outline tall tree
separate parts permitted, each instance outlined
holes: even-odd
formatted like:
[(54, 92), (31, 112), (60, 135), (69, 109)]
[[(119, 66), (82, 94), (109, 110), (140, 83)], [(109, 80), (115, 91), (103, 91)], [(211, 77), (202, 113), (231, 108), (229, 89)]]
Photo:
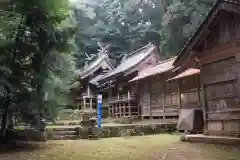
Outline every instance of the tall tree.
[[(151, 41), (159, 44), (160, 35), (157, 31), (161, 26), (161, 15), (163, 15), (163, 7), (159, 0), (144, 1), (140, 0), (135, 0), (131, 1), (127, 0), (98, 0), (97, 3), (92, 3), (92, 1), (83, 2), (74, 6), (79, 6), (75, 10), (76, 21), (81, 25), (77, 33), (77, 36), (84, 37), (84, 39), (77, 40), (77, 44), (80, 48), (78, 56), (84, 57), (86, 51), (89, 55), (97, 52), (98, 47), (97, 43), (100, 42), (111, 45), (110, 50), (110, 57), (119, 60), (123, 55), (144, 45), (148, 42)], [(80, 62), (80, 66), (84, 63)]]
[(173, 0), (172, 4), (168, 5), (167, 8), (166, 12), (163, 17), (162, 22), (162, 29), (160, 30), (161, 34), (161, 47), (163, 52), (169, 56), (176, 55), (181, 49), (184, 45), (188, 39), (196, 30), (200, 24), (205, 18), (206, 15), (209, 11), (214, 1), (212, 0), (207, 2), (202, 0), (193, 0), (189, 1), (185, 0)]
[[(78, 50), (77, 57), (81, 57), (83, 61), (86, 52), (90, 54), (97, 52), (98, 47), (97, 42), (103, 42), (107, 44), (111, 44), (110, 57), (120, 59), (125, 54), (151, 41), (160, 46), (163, 55), (168, 56), (176, 55), (181, 49), (189, 37), (194, 33), (196, 29), (203, 20), (211, 7), (214, 0), (209, 1), (201, 0), (194, 0), (190, 1), (186, 0), (99, 0), (95, 1), (91, 0), (81, 2), (75, 1), (74, 5), (75, 6), (75, 15), (76, 21), (82, 26), (80, 26), (76, 37), (85, 37), (82, 39), (77, 39), (77, 45), (80, 49)], [(82, 66), (84, 62), (79, 61), (79, 66)]]
[[(1, 132), (3, 137), (6, 129), (7, 117), (10, 105), (13, 101), (13, 97), (15, 97), (14, 101), (20, 108), (23, 118), (27, 121), (34, 119), (36, 119), (36, 124), (48, 108), (46, 108), (44, 96), (46, 91), (45, 84), (50, 83), (52, 84), (56, 82), (50, 78), (53, 75), (62, 81), (66, 79), (62, 72), (60, 73), (59, 69), (56, 69), (57, 62), (60, 60), (66, 62), (60, 66), (67, 71), (74, 71), (74, 59), (72, 57), (72, 47), (70, 39), (74, 33), (74, 27), (63, 22), (69, 17), (69, 10), (67, 1), (63, 0), (51, 0), (53, 1), (43, 0), (30, 1), (24, 0), (13, 0), (9, 1), (4, 1), (5, 8), (4, 6), (1, 17), (6, 19), (6, 25), (0, 25), (1, 41), (6, 42), (0, 47), (1, 53), (1, 61), (5, 65), (1, 66), (1, 73), (3, 73), (0, 78), (2, 89), (6, 96), (2, 98), (5, 103), (3, 110), (3, 114)], [(5, 29), (7, 25), (13, 26), (13, 31)], [(64, 83), (71, 83), (70, 78)], [(57, 90), (65, 91), (66, 89), (61, 88)], [(62, 92), (58, 92), (58, 95), (63, 96)], [(15, 88), (14, 92), (9, 88)], [(50, 64), (55, 65), (55, 67), (51, 66)]]

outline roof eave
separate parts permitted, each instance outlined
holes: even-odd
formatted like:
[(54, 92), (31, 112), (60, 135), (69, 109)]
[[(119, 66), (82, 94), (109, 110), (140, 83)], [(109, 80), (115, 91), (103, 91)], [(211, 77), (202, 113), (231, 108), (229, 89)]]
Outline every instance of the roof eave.
[(160, 73), (153, 74), (145, 77), (139, 78), (134, 80), (134, 78), (128, 82), (134, 82), (143, 80), (149, 78), (156, 76), (159, 76), (166, 73), (167, 72), (172, 71), (174, 69), (173, 65), (172, 67)]

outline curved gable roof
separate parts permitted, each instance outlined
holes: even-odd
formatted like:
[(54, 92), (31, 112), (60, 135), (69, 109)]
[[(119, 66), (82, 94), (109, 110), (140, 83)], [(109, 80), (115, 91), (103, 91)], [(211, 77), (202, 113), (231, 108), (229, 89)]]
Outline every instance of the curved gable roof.
[(157, 65), (149, 67), (143, 70), (138, 73), (138, 76), (134, 77), (132, 80), (128, 81), (131, 82), (147, 78), (148, 77), (161, 74), (166, 72), (174, 68), (173, 65), (173, 63), (176, 58), (177, 57), (175, 57), (162, 61), (160, 61)]
[(103, 53), (99, 54), (97, 58), (90, 63), (90, 64), (83, 68), (80, 72), (80, 76), (82, 79), (87, 77), (99, 69), (100, 68), (104, 66), (102, 65), (107, 65), (106, 67), (110, 70), (114, 69), (113, 65), (112, 65), (111, 61), (106, 53)]
[(131, 69), (139, 64), (150, 55), (154, 51), (156, 47), (154, 45), (150, 44), (149, 44), (144, 47), (128, 55), (122, 62), (122, 63), (111, 72), (106, 75), (101, 79), (105, 79), (115, 75), (118, 74), (128, 71), (130, 69)]

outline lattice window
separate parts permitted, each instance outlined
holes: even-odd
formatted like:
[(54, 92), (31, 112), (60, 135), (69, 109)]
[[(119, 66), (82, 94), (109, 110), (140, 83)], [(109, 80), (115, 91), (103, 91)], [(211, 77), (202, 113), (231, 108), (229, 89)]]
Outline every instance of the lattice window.
[(229, 82), (223, 83), (219, 83), (207, 86), (206, 91), (207, 95), (207, 99), (219, 99), (231, 97), (235, 97), (237, 94), (237, 86), (236, 81), (231, 81)]
[(168, 105), (178, 105), (179, 104), (178, 97), (178, 93), (176, 92), (168, 92), (170, 93), (166, 93), (164, 99), (165, 104)]
[(231, 57), (229, 58), (212, 63), (206, 65), (202, 68), (201, 73), (201, 82), (204, 84), (211, 84), (223, 81), (227, 81), (231, 80), (236, 79), (237, 75), (237, 71), (238, 69), (235, 64), (236, 64), (235, 59), (236, 58)]
[(239, 104), (237, 96), (238, 91), (237, 85), (237, 81), (229, 81), (224, 83), (219, 83), (207, 86), (206, 89), (207, 100), (208, 108), (209, 111), (217, 111), (224, 110), (230, 108), (234, 108)]
[(186, 103), (194, 103), (198, 102), (198, 97), (197, 90), (186, 90), (185, 92), (181, 94), (181, 100), (183, 104)]
[(176, 105), (180, 104), (179, 103), (178, 93), (176, 92), (172, 92), (172, 104)]
[(165, 93), (165, 101), (164, 99), (165, 105), (171, 105), (171, 94), (167, 93), (166, 95)]

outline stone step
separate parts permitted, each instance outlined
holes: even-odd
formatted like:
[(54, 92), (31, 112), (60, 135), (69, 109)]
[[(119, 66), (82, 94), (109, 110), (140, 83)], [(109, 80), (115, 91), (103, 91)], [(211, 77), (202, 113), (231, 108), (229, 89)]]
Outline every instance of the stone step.
[(53, 138), (53, 140), (75, 140), (80, 139), (80, 136), (76, 135), (62, 135), (64, 136), (55, 135)]
[(88, 138), (90, 140), (99, 140), (99, 137), (96, 135), (89, 135)]
[(65, 127), (67, 128), (64, 127), (62, 128), (54, 128), (53, 131), (57, 132), (61, 131), (59, 132), (64, 131), (76, 131), (76, 128), (72, 127)]
[(66, 135), (76, 135), (77, 132), (75, 131), (55, 131), (55, 135), (63, 136)]

